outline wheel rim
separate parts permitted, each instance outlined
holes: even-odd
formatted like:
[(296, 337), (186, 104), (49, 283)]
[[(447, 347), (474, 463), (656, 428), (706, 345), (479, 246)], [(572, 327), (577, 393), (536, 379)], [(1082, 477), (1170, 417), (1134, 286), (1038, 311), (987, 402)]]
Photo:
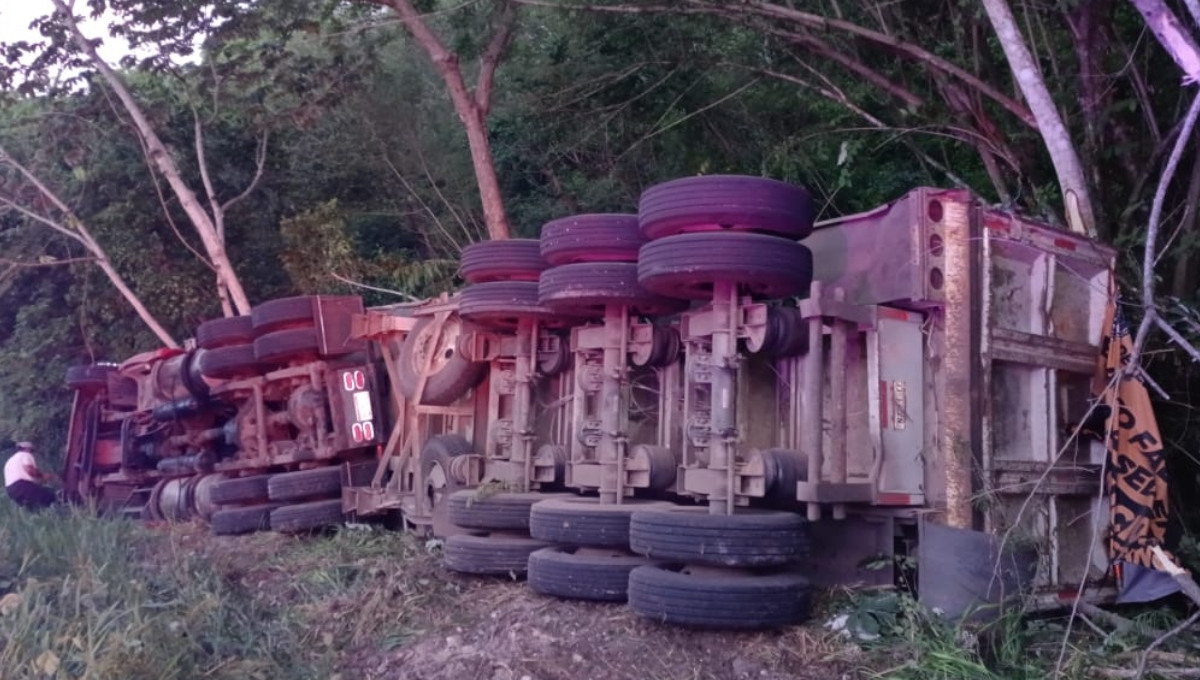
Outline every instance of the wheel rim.
[(439, 373), (456, 355), (457, 342), (461, 334), (461, 322), (456, 318), (447, 318), (440, 326), (434, 322), (423, 330), (411, 355), (411, 367), (414, 374), (419, 375), (423, 372), (428, 361), (428, 375)]

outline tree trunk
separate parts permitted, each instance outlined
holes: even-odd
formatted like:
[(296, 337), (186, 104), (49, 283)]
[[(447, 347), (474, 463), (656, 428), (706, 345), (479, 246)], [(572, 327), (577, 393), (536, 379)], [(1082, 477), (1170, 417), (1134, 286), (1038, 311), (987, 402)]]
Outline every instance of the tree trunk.
[(392, 8), (411, 35), (430, 57), (446, 85), (457, 115), (465, 128), (489, 238), (495, 241), (510, 238), (510, 230), (495, 168), (486, 126), (495, 71), (510, 36), (515, 17), (513, 5), (505, 1), (503, 11), (488, 47), (480, 58), (480, 73), (474, 96), (468, 89), (461, 71), (458, 55), (450, 51), (434, 33), (409, 0), (367, 0)]
[(167, 181), (196, 230), (219, 279), (224, 283), (240, 314), (249, 314), (251, 306), (227, 254), (223, 240), (218, 233), (212, 219), (204, 209), (194, 192), (187, 186), (174, 160), (122, 79), (99, 55), (95, 47), (81, 32), (74, 16), (64, 0), (51, 0), (69, 30), (77, 47), (82, 50), (122, 103), (147, 147), (149, 157)]
[[(1185, 73), (1184, 84), (1190, 84), (1200, 81), (1200, 48), (1186, 28), (1182, 26), (1172, 10), (1161, 0), (1131, 0), (1131, 2), (1143, 16), (1148, 26), (1165, 49)], [(1196, 13), (1197, 9), (1189, 2), (1189, 11)]]
[(1049, 92), (1039, 69), (1033, 60), (1006, 0), (981, 0), (1004, 51), (1015, 79), (1028, 103), (1053, 164), (1063, 196), (1068, 224), (1072, 231), (1094, 235), (1098, 234), (1091, 194), (1077, 151)]

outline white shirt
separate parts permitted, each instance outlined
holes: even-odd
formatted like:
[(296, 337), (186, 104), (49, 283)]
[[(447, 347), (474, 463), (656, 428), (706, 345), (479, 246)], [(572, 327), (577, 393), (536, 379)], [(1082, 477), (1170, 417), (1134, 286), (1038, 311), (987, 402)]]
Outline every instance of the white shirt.
[(18, 451), (8, 459), (4, 466), (3, 473), (5, 486), (8, 487), (21, 480), (31, 481), (35, 481), (26, 470), (26, 466), (32, 467), (36, 468), (36, 462), (32, 454), (27, 451)]

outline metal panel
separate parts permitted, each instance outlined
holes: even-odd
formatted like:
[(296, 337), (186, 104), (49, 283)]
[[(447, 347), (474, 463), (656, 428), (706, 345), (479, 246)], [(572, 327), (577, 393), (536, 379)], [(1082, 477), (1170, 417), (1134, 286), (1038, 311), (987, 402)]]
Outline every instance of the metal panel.
[(870, 431), (876, 433), (880, 452), (878, 460), (878, 488), (883, 499), (899, 504), (919, 504), (923, 502), (924, 480), (922, 461), (925, 441), (925, 419), (923, 399), (924, 373), (924, 336), (922, 330), (923, 316), (915, 312), (881, 310), (875, 331), (867, 333), (870, 374), (867, 383), (870, 393)]

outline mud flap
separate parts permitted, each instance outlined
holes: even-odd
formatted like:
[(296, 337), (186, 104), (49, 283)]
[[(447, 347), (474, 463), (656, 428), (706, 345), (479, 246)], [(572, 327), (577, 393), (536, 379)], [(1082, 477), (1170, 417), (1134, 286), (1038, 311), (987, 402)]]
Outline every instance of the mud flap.
[(997, 618), (1004, 608), (1032, 592), (1038, 564), (1038, 555), (1035, 547), (1001, 546), (1002, 538), (979, 531), (960, 529), (932, 523), (922, 519), (919, 523), (919, 538), (917, 552), (917, 571), (918, 593), (921, 603), (951, 619), (958, 619), (968, 615), (972, 620), (989, 620)]

